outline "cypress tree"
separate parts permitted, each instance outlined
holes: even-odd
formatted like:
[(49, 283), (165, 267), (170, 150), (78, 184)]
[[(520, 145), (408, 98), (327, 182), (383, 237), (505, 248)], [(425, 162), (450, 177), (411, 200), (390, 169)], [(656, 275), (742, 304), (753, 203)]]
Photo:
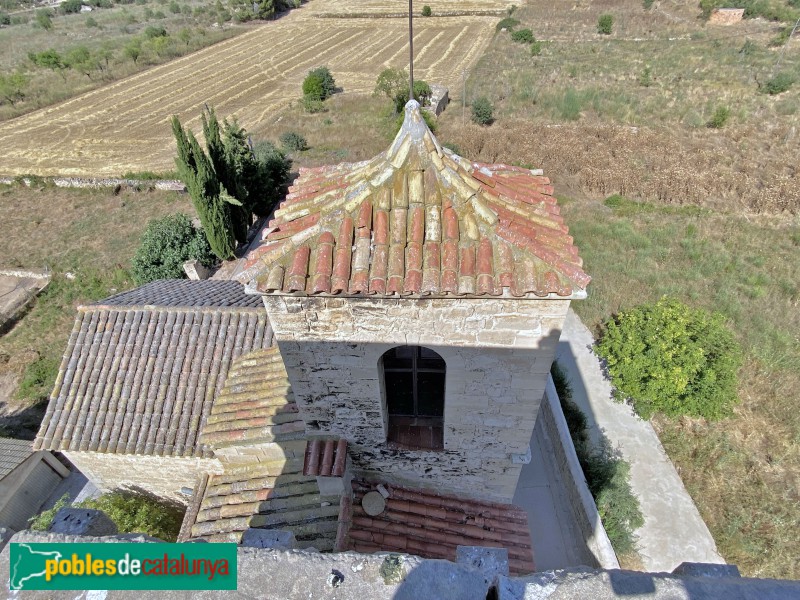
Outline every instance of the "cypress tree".
[(177, 144), (178, 156), (176, 160), (177, 170), (187, 187), (211, 248), (215, 255), (224, 261), (233, 258), (236, 245), (230, 211), (221, 196), (220, 183), (211, 161), (202, 149), (192, 133), (183, 129), (177, 117), (173, 115), (172, 126)]

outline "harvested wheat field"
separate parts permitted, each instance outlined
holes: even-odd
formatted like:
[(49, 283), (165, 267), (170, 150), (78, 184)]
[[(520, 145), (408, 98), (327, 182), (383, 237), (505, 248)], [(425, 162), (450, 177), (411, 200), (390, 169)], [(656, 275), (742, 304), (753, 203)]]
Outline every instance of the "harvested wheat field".
[[(255, 135), (273, 121), (281, 109), (301, 97), (301, 83), (308, 70), (326, 64), (345, 93), (371, 93), (377, 75), (387, 66), (404, 67), (408, 64), (407, 21), (399, 18), (321, 18), (318, 13), (346, 9), (349, 4), (315, 0), (276, 21), (259, 26), (243, 34), (200, 51), (58, 104), (0, 124), (0, 175), (35, 174), (39, 175), (110, 176), (130, 171), (161, 171), (173, 169), (174, 146), (169, 125), (170, 116), (177, 115), (191, 128), (199, 130), (199, 115), (204, 103), (214, 106), (222, 117), (234, 116)], [(417, 18), (414, 31), (415, 74), (429, 82), (453, 86), (460, 82), (462, 71), (471, 67), (481, 55), (493, 35), (497, 17), (483, 16)], [(477, 7), (502, 10), (506, 2), (474, 3)], [(386, 14), (399, 10), (403, 2), (387, 2)]]

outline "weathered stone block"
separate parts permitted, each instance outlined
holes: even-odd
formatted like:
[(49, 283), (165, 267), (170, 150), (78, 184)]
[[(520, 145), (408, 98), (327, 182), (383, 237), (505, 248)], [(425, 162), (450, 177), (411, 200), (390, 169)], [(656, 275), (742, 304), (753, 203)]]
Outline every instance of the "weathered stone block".
[(48, 531), (52, 533), (57, 533), (69, 535), (103, 536), (118, 534), (117, 527), (106, 514), (99, 510), (82, 508), (66, 507), (58, 511)]
[(297, 548), (297, 544), (293, 532), (287, 530), (273, 529), (263, 529), (251, 528), (244, 531), (240, 544), (241, 546), (257, 548), (264, 548), (288, 550)]

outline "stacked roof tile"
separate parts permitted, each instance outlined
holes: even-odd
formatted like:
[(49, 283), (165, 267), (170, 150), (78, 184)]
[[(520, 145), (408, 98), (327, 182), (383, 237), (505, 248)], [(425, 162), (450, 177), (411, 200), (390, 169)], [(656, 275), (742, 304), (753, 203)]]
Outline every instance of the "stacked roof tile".
[(369, 162), (301, 170), (300, 175), (269, 225), (274, 228), (262, 245), (251, 253), (247, 267), (239, 277), (254, 292), (268, 294), (463, 297), (499, 296), (520, 297), (583, 297), (590, 278), (583, 272), (580, 259), (561, 217), (548, 179), (516, 166), (471, 163), (439, 145), (425, 124), (415, 100), (407, 104), (404, 124), (390, 149)]
[(201, 443), (213, 448), (236, 445), (276, 442), (303, 438), (306, 426), (298, 414), (281, 356), (276, 346), (243, 355), (231, 365), (225, 385), (214, 402), (201, 434)]
[[(221, 390), (231, 362), (241, 355), (271, 345), (272, 333), (264, 310), (233, 281), (221, 287), (217, 281), (159, 281), (108, 299), (95, 305), (81, 307), (65, 353), (47, 411), (35, 443), (35, 449), (68, 450), (86, 450), (115, 453), (175, 456), (211, 456), (211, 451), (199, 442), (199, 432), (210, 412), (215, 395)], [(239, 295), (231, 295), (236, 285)], [(193, 305), (205, 301), (202, 307)]]
[(346, 468), (347, 450), (347, 440), (343, 438), (338, 440), (331, 439), (323, 440), (318, 438), (308, 441), (305, 452), (303, 474), (307, 475), (333, 477), (342, 477)]
[(368, 516), (360, 504), (365, 494), (376, 487), (364, 481), (353, 481), (354, 494), (350, 527), (344, 539), (344, 548), (365, 553), (381, 551), (405, 552), (428, 558), (456, 559), (456, 546), (461, 545), (482, 546), (506, 548), (509, 553), (510, 571), (517, 574), (533, 573), (535, 569), (527, 515), (524, 510), (516, 506), (442, 496), (385, 484), (389, 494), (384, 511), (376, 516)]

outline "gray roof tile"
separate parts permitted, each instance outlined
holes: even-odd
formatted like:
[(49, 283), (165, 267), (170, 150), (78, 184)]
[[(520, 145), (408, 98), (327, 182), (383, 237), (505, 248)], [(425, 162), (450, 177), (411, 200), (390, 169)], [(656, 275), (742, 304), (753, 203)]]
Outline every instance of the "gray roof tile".
[(263, 305), (260, 296), (244, 294), (244, 287), (240, 283), (233, 281), (211, 280), (198, 281), (179, 279), (153, 281), (138, 288), (117, 294), (98, 302), (93, 306), (102, 307), (120, 307), (149, 306), (172, 307), (224, 307), (257, 308)]
[(32, 442), (23, 440), (8, 438), (0, 438), (0, 480), (6, 476), (29, 457), (33, 453)]
[[(237, 282), (208, 282), (161, 281), (115, 296), (99, 304), (80, 308), (61, 366), (45, 417), (35, 443), (36, 449), (95, 451), (113, 453), (182, 456), (210, 456), (212, 452), (199, 441), (199, 431), (208, 416), (215, 396), (221, 390), (231, 364), (238, 356), (272, 345), (272, 331), (259, 297), (252, 307)], [(199, 297), (204, 289), (210, 294), (208, 298)]]

